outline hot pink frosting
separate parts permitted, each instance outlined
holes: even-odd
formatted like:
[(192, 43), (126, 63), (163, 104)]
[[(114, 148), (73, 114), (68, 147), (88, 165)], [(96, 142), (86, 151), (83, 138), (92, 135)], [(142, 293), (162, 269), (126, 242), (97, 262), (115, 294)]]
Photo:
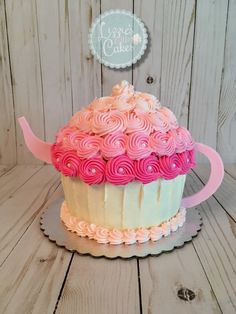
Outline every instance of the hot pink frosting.
[(157, 226), (152, 226), (148, 228), (126, 229), (119, 230), (115, 228), (111, 229), (100, 226), (86, 222), (74, 216), (70, 213), (65, 201), (64, 201), (61, 207), (61, 211), (60, 216), (67, 229), (73, 232), (82, 237), (88, 237), (89, 239), (93, 239), (100, 243), (104, 244), (109, 243), (113, 245), (118, 245), (123, 243), (128, 245), (136, 243), (144, 243), (150, 240), (153, 241), (157, 241), (163, 237), (161, 236), (168, 236), (172, 232), (174, 232), (185, 223), (186, 211), (183, 207), (180, 209), (176, 215), (169, 220)]
[(128, 183), (134, 180), (135, 179), (134, 170), (134, 161), (129, 158), (125, 155), (122, 155), (111, 159), (107, 162), (106, 171), (106, 177), (107, 181), (113, 184), (118, 185), (123, 185)]
[(177, 154), (174, 154), (174, 155), (167, 157), (169, 156), (163, 156), (159, 158), (159, 162), (160, 172), (161, 175), (164, 179), (169, 180), (174, 178), (180, 174), (181, 170), (181, 163), (179, 159)]
[(114, 134), (109, 134), (105, 136), (101, 144), (101, 146), (102, 156), (107, 159), (118, 156), (125, 153), (126, 149), (127, 136), (125, 134), (121, 133), (116, 133)]
[(137, 179), (143, 183), (145, 184), (156, 180), (160, 177), (160, 173), (158, 160), (156, 156), (154, 155), (152, 155), (148, 157), (134, 162), (134, 167), (136, 178)]
[(81, 180), (90, 185), (93, 184), (99, 184), (104, 182), (105, 180), (105, 170), (106, 164), (104, 160), (100, 158), (93, 158), (91, 159), (87, 159), (81, 160), (79, 167), (79, 173)]
[(61, 163), (60, 168), (61, 171), (63, 175), (75, 177), (79, 175), (79, 169), (81, 164), (81, 160), (78, 157), (76, 153), (72, 150), (71, 150), (63, 153), (60, 163)]
[(132, 133), (128, 138), (127, 147), (127, 152), (128, 156), (132, 159), (139, 159), (144, 158), (150, 155), (152, 151), (152, 149), (149, 144), (149, 138), (145, 133), (137, 132), (136, 133)]

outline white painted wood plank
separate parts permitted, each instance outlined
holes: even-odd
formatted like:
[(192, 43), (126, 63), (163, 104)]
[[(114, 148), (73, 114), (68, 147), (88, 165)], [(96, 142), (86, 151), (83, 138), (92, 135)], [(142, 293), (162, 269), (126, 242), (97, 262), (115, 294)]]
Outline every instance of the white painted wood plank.
[(190, 80), (192, 61), (193, 38), (195, 11), (195, 0), (173, 1), (164, 1), (162, 50), (161, 81), (161, 102), (164, 106), (168, 106), (175, 114), (178, 120), (181, 125), (187, 126), (188, 118), (190, 84)]
[[(104, 96), (109, 95), (111, 94), (111, 90), (114, 85), (118, 83), (122, 80), (126, 80), (132, 83), (132, 67), (128, 67), (123, 69), (112, 69), (108, 67), (102, 65), (102, 93)], [(128, 10), (132, 12), (133, 10), (133, 1), (131, 0), (123, 0), (115, 1), (105, 0), (101, 0), (101, 13), (108, 10), (113, 9), (123, 9)]]
[(225, 171), (235, 179), (236, 179), (236, 164), (225, 164), (224, 167), (225, 167)]
[(50, 142), (54, 142), (56, 132), (67, 123), (72, 114), (71, 76), (70, 69), (69, 41), (68, 2), (64, 0), (60, 1), (54, 0), (49, 1), (45, 0), (37, 0), (37, 15), (39, 38), (39, 47), (41, 64), (43, 96), (45, 120), (45, 124), (46, 140)]
[[(200, 205), (199, 206), (203, 220), (203, 227), (198, 237), (194, 239), (193, 243), (209, 281), (223, 313), (235, 313), (236, 309), (236, 224), (226, 213), (218, 202), (212, 197)], [(195, 174), (187, 175), (186, 189), (189, 195), (197, 191), (202, 187), (202, 183), (198, 179)]]
[(69, 313), (98, 314), (115, 313), (119, 314), (123, 313), (138, 314), (139, 310), (138, 280), (136, 260), (125, 261), (120, 259), (114, 260), (108, 260), (103, 258), (97, 259), (87, 256), (82, 257), (76, 254), (75, 253), (71, 266), (59, 304), (56, 313)]
[(17, 166), (10, 170), (5, 174), (0, 177), (0, 205), (4, 203), (7, 199), (11, 198), (16, 191), (24, 184), (37, 172), (43, 167), (41, 166), (36, 166), (38, 165), (33, 166), (17, 165)]
[[(236, 181), (233, 177), (226, 173), (225, 173), (223, 181), (221, 185), (214, 195), (216, 198), (224, 208), (235, 221), (236, 221)], [(206, 165), (201, 165), (196, 168), (196, 170), (194, 169), (196, 173), (204, 183), (206, 183), (209, 177), (210, 171), (210, 167)]]
[(9, 165), (16, 165), (16, 148), (15, 127), (14, 112), (13, 99), (9, 60), (8, 42), (6, 25), (4, 1), (0, 1), (0, 32), (1, 36), (0, 45), (0, 102), (0, 112), (1, 110), (0, 119), (0, 164)]
[[(45, 237), (39, 227), (40, 217), (43, 211), (40, 211), (35, 219), (7, 260), (0, 269), (0, 312), (5, 314), (20, 313), (30, 313), (35, 314), (48, 313), (52, 314), (54, 310), (66, 272), (72, 254), (61, 248), (59, 248)], [(27, 193), (21, 194), (26, 197)], [(43, 202), (40, 203), (43, 207)]]
[(96, 97), (101, 97), (101, 64), (92, 56), (88, 43), (88, 38), (89, 30), (93, 21), (100, 13), (100, 1), (92, 1), (94, 0), (82, 1), (72, 0), (68, 1), (69, 17), (69, 40), (71, 64), (71, 77), (73, 105), (73, 113), (74, 113), (91, 102)]
[(0, 177), (5, 174), (10, 170), (15, 167), (12, 165), (0, 165)]
[[(10, 1), (5, 1), (6, 5), (7, 21), (9, 41), (9, 47), (12, 75), (15, 110), (16, 118), (22, 115), (26, 116), (27, 119), (31, 125), (33, 130), (40, 138), (44, 139), (44, 124), (43, 111), (42, 92), (38, 40), (37, 31), (36, 10), (34, 1), (20, 1), (8, 0)], [(16, 123), (17, 135), (17, 162), (21, 164), (28, 163), (37, 164), (42, 164), (42, 162), (36, 159), (28, 150), (24, 142), (23, 136), (18, 123)]]
[[(216, 299), (208, 281), (205, 275), (199, 260), (192, 244), (185, 244), (187, 245), (168, 254), (163, 254), (157, 257), (152, 257), (145, 259), (139, 261), (140, 267), (140, 273), (142, 297), (143, 313), (198, 313), (221, 313)], [(195, 298), (191, 301), (183, 301), (178, 296), (178, 289), (185, 288), (189, 289), (195, 293)]]
[(50, 166), (45, 166), (38, 172), (9, 198), (4, 203), (0, 205), (0, 214), (1, 218), (0, 222), (1, 226), (0, 231), (0, 266), (10, 253), (16, 244), (32, 222), (37, 214), (48, 201), (49, 197), (55, 191), (59, 184), (59, 174)]
[[(164, 14), (164, 0), (152, 0), (146, 1), (140, 0), (136, 0), (134, 3), (134, 12), (143, 22), (147, 29), (148, 35), (148, 46), (144, 56), (142, 58), (138, 63), (134, 65), (133, 70), (133, 75), (134, 85), (137, 90), (148, 92), (154, 95), (160, 100), (161, 81), (162, 51), (163, 24)], [(153, 83), (148, 85), (147, 80), (149, 76), (153, 78)]]
[(228, 16), (226, 38), (224, 60), (224, 66), (223, 79), (221, 89), (219, 112), (218, 123), (218, 134), (217, 147), (223, 158), (224, 162), (231, 163), (236, 162), (236, 143), (235, 139), (236, 129), (236, 56), (236, 21), (235, 17), (236, 7), (236, 0), (229, 0)]
[[(218, 0), (214, 1), (210, 0), (201, 0), (196, 2), (197, 3), (196, 12), (196, 20), (194, 45), (193, 64), (191, 86), (190, 108), (189, 125), (190, 130), (193, 136), (198, 142), (202, 142), (210, 145), (215, 148), (216, 146), (217, 128), (218, 110), (223, 62), (227, 8), (228, 1), (222, 1)], [(198, 161), (203, 160), (199, 156)]]

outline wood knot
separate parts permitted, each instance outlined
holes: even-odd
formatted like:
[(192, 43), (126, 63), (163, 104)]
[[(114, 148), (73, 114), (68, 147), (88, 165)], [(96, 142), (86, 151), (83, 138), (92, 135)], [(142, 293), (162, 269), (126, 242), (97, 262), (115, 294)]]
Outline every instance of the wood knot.
[(154, 80), (153, 77), (149, 76), (148, 76), (146, 80), (146, 81), (148, 84), (152, 84)]
[(179, 298), (185, 301), (190, 301), (194, 299), (196, 295), (195, 294), (193, 291), (187, 288), (182, 288), (178, 290), (178, 294), (177, 294)]
[(41, 258), (40, 261), (40, 263), (42, 263), (46, 261), (47, 261), (47, 259)]

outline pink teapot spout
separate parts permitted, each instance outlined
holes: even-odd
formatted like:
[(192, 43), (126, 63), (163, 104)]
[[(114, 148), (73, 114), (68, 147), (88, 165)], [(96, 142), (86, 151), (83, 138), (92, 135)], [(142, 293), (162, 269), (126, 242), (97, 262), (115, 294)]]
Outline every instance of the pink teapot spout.
[(23, 115), (22, 117), (18, 118), (19, 123), (22, 129), (26, 145), (27, 145), (28, 149), (32, 152), (35, 157), (43, 161), (51, 164), (52, 163), (51, 158), (51, 148), (52, 144), (51, 143), (47, 143), (43, 141), (36, 137), (34, 133), (32, 131), (27, 121)]

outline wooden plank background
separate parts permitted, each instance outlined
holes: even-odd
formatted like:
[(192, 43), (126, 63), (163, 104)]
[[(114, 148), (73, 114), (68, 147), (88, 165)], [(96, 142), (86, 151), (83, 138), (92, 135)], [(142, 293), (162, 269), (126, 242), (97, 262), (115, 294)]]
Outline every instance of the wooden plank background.
[[(12, 166), (16, 164), (40, 164), (28, 151), (24, 144), (23, 138), (16, 119), (21, 115), (25, 115), (37, 135), (41, 138), (52, 142), (56, 131), (63, 126), (70, 116), (97, 96), (109, 94), (112, 86), (123, 78), (133, 83), (137, 89), (150, 92), (158, 96), (162, 103), (173, 110), (182, 125), (188, 126), (196, 140), (210, 145), (219, 151), (225, 162), (236, 163), (236, 40), (236, 22), (234, 15), (236, 8), (236, 0), (168, 0), (122, 0), (118, 1), (102, 0), (21, 0), (0, 0), (0, 89), (1, 93), (0, 104), (0, 165)], [(87, 42), (88, 31), (94, 18), (101, 13), (112, 8), (126, 9), (132, 11), (143, 20), (148, 29), (151, 40), (151, 46), (143, 61), (123, 71), (110, 69), (98, 63), (91, 54)], [(146, 83), (149, 76), (153, 78), (153, 84)]]

